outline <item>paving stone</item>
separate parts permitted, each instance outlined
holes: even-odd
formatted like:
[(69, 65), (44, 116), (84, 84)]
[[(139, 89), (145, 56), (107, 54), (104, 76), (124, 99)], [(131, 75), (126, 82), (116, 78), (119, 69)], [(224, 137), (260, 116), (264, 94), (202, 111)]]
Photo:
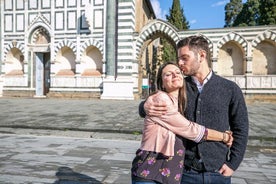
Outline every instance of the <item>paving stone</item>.
[[(131, 162), (134, 157), (135, 152), (140, 144), (143, 119), (138, 116), (138, 106), (140, 101), (136, 100), (132, 101), (106, 100), (76, 100), (54, 99), (10, 99), (0, 98), (0, 183), (11, 184), (29, 184), (27, 183), (44, 184), (86, 184), (90, 183), (97, 184), (130, 184), (130, 172)], [(276, 103), (249, 103), (248, 108), (250, 123), (249, 139), (245, 157), (240, 166), (232, 178), (232, 183), (237, 184), (276, 183), (276, 145), (275, 141), (276, 125)]]

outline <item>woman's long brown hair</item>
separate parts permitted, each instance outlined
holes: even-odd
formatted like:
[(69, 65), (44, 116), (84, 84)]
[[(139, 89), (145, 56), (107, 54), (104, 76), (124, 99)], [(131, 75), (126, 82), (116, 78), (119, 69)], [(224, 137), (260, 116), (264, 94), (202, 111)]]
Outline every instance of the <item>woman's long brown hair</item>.
[[(178, 111), (182, 114), (184, 115), (184, 113), (186, 106), (187, 102), (186, 87), (185, 79), (183, 79), (183, 86), (179, 89), (178, 100)], [(166, 92), (164, 88), (161, 86), (163, 86), (162, 75), (163, 69), (168, 65), (173, 65), (178, 67), (179, 68), (177, 64), (173, 62), (167, 62), (165, 63), (159, 67), (157, 75), (157, 89)]]

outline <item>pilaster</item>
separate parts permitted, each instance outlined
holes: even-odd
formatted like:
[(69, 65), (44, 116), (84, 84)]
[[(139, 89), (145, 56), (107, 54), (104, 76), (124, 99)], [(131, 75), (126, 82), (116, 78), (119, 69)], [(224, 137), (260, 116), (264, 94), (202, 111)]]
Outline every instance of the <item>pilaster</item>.
[(101, 95), (101, 99), (110, 99), (129, 100), (134, 100), (133, 91), (133, 82), (132, 77), (117, 77), (117, 64), (118, 66), (117, 59), (118, 61), (117, 54), (117, 39), (118, 35), (117, 33), (118, 27), (117, 29), (118, 17), (118, 0), (106, 0), (107, 5), (106, 18), (106, 28), (105, 33), (106, 31), (105, 46), (105, 60), (104, 65), (106, 70), (105, 74), (107, 74), (103, 80), (103, 94)]
[(211, 63), (213, 71), (216, 73), (218, 72), (218, 58), (212, 58)]
[(245, 59), (246, 63), (246, 69), (245, 74), (248, 75), (252, 75), (252, 59), (254, 58), (250, 57), (246, 57)]

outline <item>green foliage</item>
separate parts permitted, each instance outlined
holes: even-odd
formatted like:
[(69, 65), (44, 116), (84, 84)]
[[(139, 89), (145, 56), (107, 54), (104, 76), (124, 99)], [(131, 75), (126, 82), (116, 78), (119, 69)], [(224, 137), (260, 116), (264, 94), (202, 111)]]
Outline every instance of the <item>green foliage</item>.
[(243, 6), (242, 10), (239, 14), (235, 20), (233, 24), (234, 27), (239, 26), (254, 26), (258, 25), (258, 20), (260, 15), (259, 10), (259, 0), (248, 0)]
[(232, 27), (235, 20), (239, 14), (242, 10), (243, 4), (242, 5), (242, 0), (230, 0), (230, 2), (226, 4), (225, 9), (225, 26), (223, 27)]
[(189, 29), (189, 23), (184, 15), (184, 9), (181, 7), (180, 2), (179, 0), (174, 0), (172, 6), (169, 10), (170, 14), (166, 16), (167, 21), (174, 25), (174, 26), (180, 30), (184, 30)]
[(164, 38), (161, 39), (161, 43), (163, 46), (163, 50), (162, 61), (175, 61), (176, 59), (176, 51), (175, 49), (169, 41)]
[[(147, 74), (149, 78), (151, 84), (155, 84), (156, 80), (156, 76), (157, 70), (162, 63), (170, 61), (176, 61), (177, 56), (176, 53), (175, 43), (171, 40), (165, 37), (161, 37), (163, 38), (160, 38), (160, 44), (164, 47), (153, 47), (153, 54), (152, 63), (148, 63), (146, 67), (147, 69)], [(173, 2), (172, 6), (169, 10), (169, 15), (166, 15), (166, 17), (167, 21), (177, 28), (179, 30), (184, 30), (189, 29), (189, 23), (184, 15), (184, 9), (180, 7), (182, 6), (180, 4), (180, 0), (173, 0)], [(151, 88), (151, 92), (152, 92), (156, 89), (155, 88)]]
[[(181, 6), (180, 4), (180, 0), (173, 0), (173, 2), (172, 6), (169, 10), (169, 14), (167, 15), (166, 16), (167, 21), (173, 25), (179, 30), (185, 30), (190, 28), (189, 23), (186, 18), (184, 14), (184, 10)], [(176, 54), (175, 45), (172, 45), (166, 38), (162, 38), (161, 41), (162, 46), (163, 44), (163, 53), (162, 60), (165, 61), (175, 61), (176, 59)]]
[(142, 133), (138, 131), (133, 131), (132, 134), (135, 135), (141, 135)]
[(274, 0), (249, 0), (242, 5), (242, 9), (239, 11), (235, 11), (233, 10), (237, 10), (239, 6), (239, 2), (236, 1), (242, 1), (240, 0), (231, 0), (230, 2), (226, 4), (225, 9), (225, 27), (249, 26), (268, 25), (275, 25), (276, 23), (276, 1)]
[(274, 0), (260, 0), (260, 15), (261, 15), (259, 19), (259, 24), (262, 25), (275, 25), (276, 23), (276, 1)]

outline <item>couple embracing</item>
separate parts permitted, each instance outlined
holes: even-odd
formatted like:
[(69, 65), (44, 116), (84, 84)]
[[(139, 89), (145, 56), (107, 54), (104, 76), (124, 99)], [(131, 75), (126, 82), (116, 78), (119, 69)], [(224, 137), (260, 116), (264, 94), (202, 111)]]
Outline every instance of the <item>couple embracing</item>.
[(144, 124), (143, 134), (140, 148), (136, 151), (136, 156), (133, 161), (131, 171), (133, 184), (172, 184), (176, 183), (189, 184), (199, 184), (203, 183), (222, 184), (231, 184), (231, 177), (242, 161), (246, 149), (248, 134), (248, 118), (247, 109), (241, 89), (234, 83), (215, 74), (208, 65), (208, 60), (210, 57), (208, 40), (201, 36), (190, 36), (178, 42), (177, 46), (178, 58), (178, 65), (168, 62), (160, 67), (157, 76), (157, 87), (158, 91), (148, 97), (146, 101), (142, 102), (139, 107), (140, 116), (145, 117)]

